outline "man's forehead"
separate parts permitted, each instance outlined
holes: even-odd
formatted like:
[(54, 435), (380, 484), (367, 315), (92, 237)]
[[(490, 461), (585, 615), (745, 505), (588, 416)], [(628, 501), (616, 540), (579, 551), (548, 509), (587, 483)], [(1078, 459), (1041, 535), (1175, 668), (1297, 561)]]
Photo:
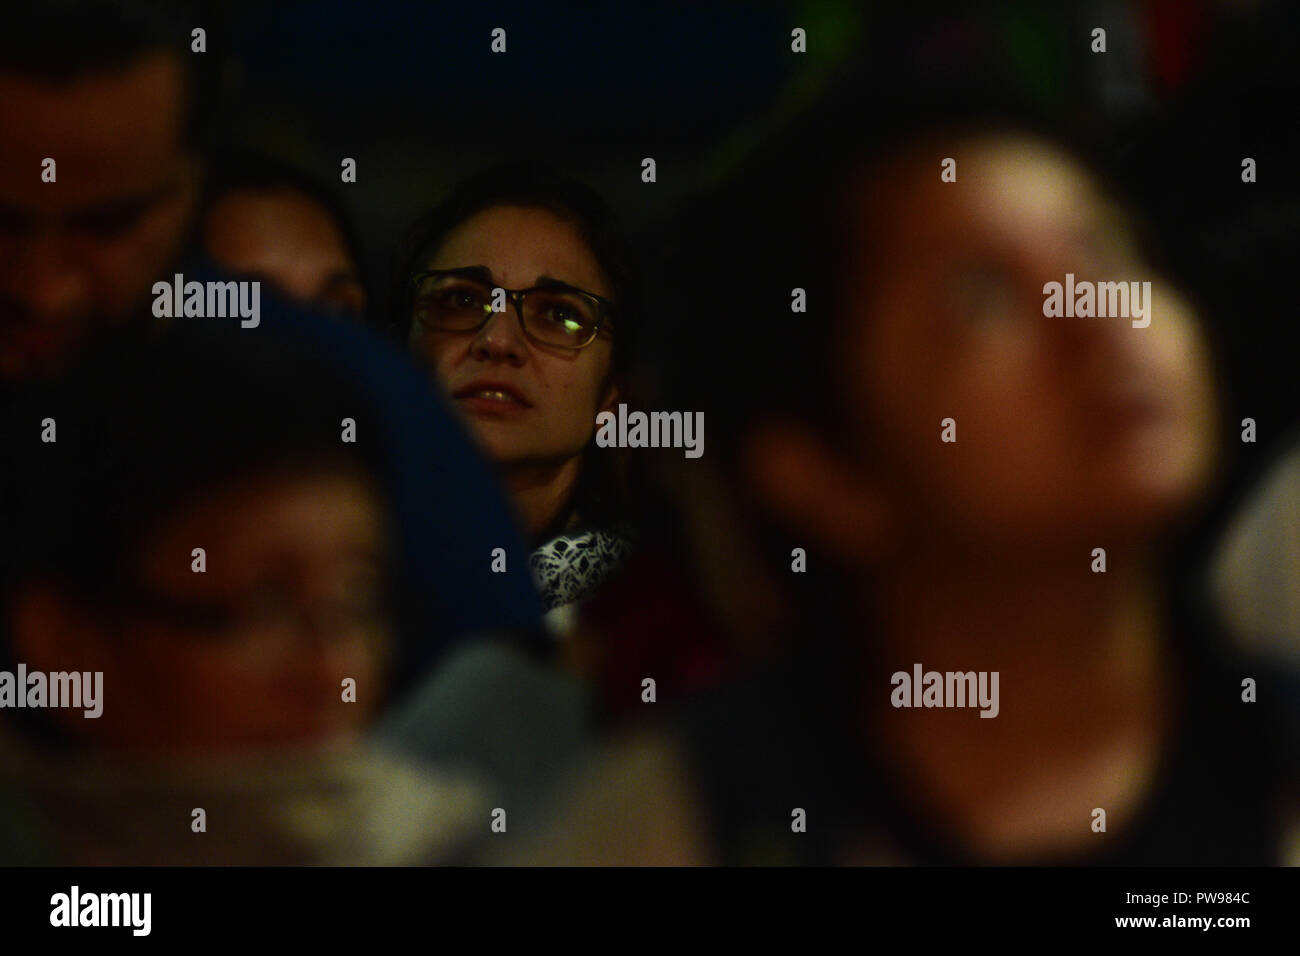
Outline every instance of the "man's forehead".
[[(0, 72), (0, 152), (6, 159), (0, 166), (0, 202), (25, 209), (53, 211), (107, 201), (120, 195), (148, 190), (173, 171), (182, 143), (186, 89), (183, 68), (175, 54), (159, 51), (117, 70), (98, 72), (63, 83)], [(42, 162), (46, 157), (56, 160), (57, 178), (53, 184), (41, 182)]]

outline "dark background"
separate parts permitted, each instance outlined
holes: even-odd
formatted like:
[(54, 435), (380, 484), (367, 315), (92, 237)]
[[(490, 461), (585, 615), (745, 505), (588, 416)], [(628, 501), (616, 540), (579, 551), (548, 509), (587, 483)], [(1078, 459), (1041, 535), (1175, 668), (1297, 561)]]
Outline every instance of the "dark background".
[[(976, 11), (945, 19), (935, 6), (846, 0), (548, 3), (514, 0), (485, 4), (374, 0), (264, 3), (240, 0), (224, 5), (208, 46), (226, 62), (226, 145), (255, 148), (288, 159), (336, 184), (343, 156), (357, 159), (358, 181), (340, 188), (360, 224), (379, 311), (386, 311), (394, 272), (394, 248), (405, 228), (466, 173), (489, 161), (526, 155), (547, 160), (596, 187), (645, 241), (693, 190), (721, 178), (766, 132), (817, 97), (837, 70), (858, 56), (905, 80), (919, 48), (938, 52), (972, 38), (1025, 95), (1063, 116), (1086, 112), (1102, 116), (1158, 231), (1172, 246), (1219, 339), (1233, 414), (1259, 420), (1261, 450), (1278, 448), (1297, 420), (1296, 353), (1291, 342), (1298, 298), (1289, 287), (1300, 259), (1300, 133), (1297, 5), (1289, 0), (1151, 0), (1050, 4), (1029, 0), (966, 5)], [(1241, 157), (1257, 158), (1258, 183), (1240, 183)], [(808, 33), (808, 53), (792, 53), (790, 31), (798, 25)], [(1094, 26), (1107, 29), (1107, 54), (1089, 51)], [(641, 183), (641, 159), (656, 159), (658, 182)], [(507, 53), (490, 52), (491, 29), (507, 32)]]

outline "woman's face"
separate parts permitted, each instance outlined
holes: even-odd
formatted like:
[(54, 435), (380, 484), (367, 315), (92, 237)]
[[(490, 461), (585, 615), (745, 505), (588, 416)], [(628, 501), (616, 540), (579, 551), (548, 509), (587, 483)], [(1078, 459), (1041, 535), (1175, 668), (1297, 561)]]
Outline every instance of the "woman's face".
[[(513, 304), (506, 310), (492, 314), (476, 332), (433, 331), (413, 322), (411, 346), (431, 364), (444, 388), (493, 461), (506, 465), (559, 463), (580, 455), (593, 435), (597, 413), (613, 404), (616, 394), (610, 385), (612, 339), (603, 333), (584, 349), (570, 350), (539, 344), (526, 337)], [(577, 228), (546, 209), (498, 205), (474, 215), (452, 231), (424, 268), (433, 269), (481, 267), (489, 272), (491, 285), (513, 290), (528, 289), (549, 278), (607, 298), (612, 294), (604, 275)]]
[(237, 189), (223, 195), (209, 210), (203, 225), (205, 247), (216, 264), (241, 275), (253, 275), (272, 285), (291, 298), (335, 312), (362, 315), (367, 303), (359, 268), (333, 215), (317, 200), (296, 190)]
[[(889, 496), (909, 522), (975, 541), (1027, 542), (1080, 535), (1101, 545), (1125, 533), (1143, 533), (1167, 520), (1202, 490), (1212, 470), (1216, 437), (1213, 387), (1207, 349), (1188, 302), (1142, 259), (1124, 216), (1069, 157), (1033, 138), (1003, 135), (973, 138), (945, 147), (958, 160), (957, 181), (940, 182), (940, 153), (895, 161), (853, 198), (875, 242), (855, 241), (857, 267), (850, 261), (848, 293), (861, 321), (853, 323), (843, 355), (850, 406), (862, 409), (863, 439)], [(1066, 281), (1067, 272), (1078, 281), (1150, 282), (1149, 327), (1135, 327), (1130, 317), (1045, 317), (1045, 283)], [(954, 419), (956, 442), (941, 442), (941, 421)]]

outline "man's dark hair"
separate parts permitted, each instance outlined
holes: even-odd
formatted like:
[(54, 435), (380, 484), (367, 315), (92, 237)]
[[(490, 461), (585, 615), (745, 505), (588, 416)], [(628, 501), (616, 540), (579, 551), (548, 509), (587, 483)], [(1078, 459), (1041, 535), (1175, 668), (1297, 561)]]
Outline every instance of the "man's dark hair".
[[(213, 5), (203, 0), (43, 0), (17, 3), (6, 9), (0, 35), (0, 74), (16, 74), (55, 83), (71, 83), (94, 75), (122, 70), (155, 53), (167, 51), (177, 54), (188, 81), (185, 142), (202, 153), (213, 145), (224, 56), (220, 23)], [(191, 30), (202, 27), (207, 34), (206, 53), (191, 53)]]

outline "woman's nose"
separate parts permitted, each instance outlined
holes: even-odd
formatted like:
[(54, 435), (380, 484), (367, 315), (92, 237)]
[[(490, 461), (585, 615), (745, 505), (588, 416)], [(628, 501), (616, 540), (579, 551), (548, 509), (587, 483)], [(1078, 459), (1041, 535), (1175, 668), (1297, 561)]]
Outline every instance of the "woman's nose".
[(527, 344), (515, 309), (511, 306), (500, 312), (493, 312), (477, 332), (471, 346), (471, 352), (475, 357), (483, 360), (496, 361), (502, 360), (521, 363), (526, 353)]

